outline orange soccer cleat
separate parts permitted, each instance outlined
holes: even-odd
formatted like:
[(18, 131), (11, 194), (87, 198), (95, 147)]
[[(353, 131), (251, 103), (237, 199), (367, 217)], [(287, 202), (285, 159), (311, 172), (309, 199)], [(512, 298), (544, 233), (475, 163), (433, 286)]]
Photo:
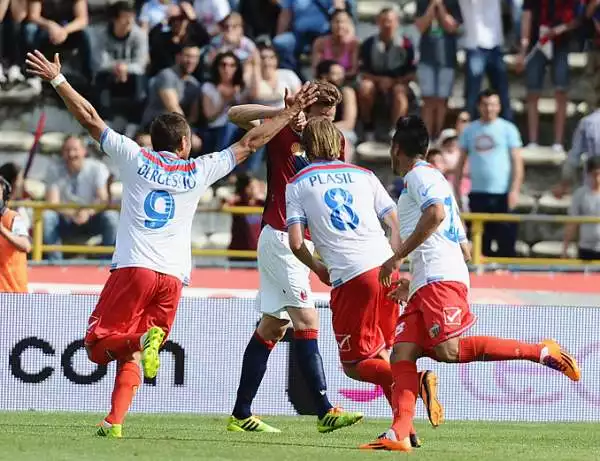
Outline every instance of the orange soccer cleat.
[(540, 357), (540, 363), (563, 374), (573, 381), (579, 381), (581, 377), (581, 371), (574, 357), (573, 357), (562, 349), (560, 345), (555, 340), (545, 340), (540, 343), (543, 347)]
[(442, 424), (444, 417), (444, 410), (438, 398), (437, 383), (437, 377), (433, 371), (428, 370), (419, 373), (419, 394), (425, 406), (430, 423), (435, 428)]
[(409, 436), (399, 441), (394, 430), (390, 429), (384, 434), (372, 442), (358, 446), (361, 450), (396, 451), (409, 453), (413, 450)]

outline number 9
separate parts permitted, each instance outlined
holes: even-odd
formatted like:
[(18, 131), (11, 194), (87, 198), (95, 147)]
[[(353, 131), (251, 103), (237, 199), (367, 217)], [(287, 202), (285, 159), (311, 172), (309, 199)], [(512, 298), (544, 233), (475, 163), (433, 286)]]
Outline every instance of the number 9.
[[(173, 196), (169, 192), (162, 190), (154, 190), (148, 194), (144, 202), (144, 212), (149, 219), (144, 220), (144, 227), (151, 229), (159, 229), (165, 226), (169, 220), (174, 217), (175, 209), (175, 204)], [(158, 201), (162, 199), (164, 202), (164, 211), (158, 211), (156, 208)]]

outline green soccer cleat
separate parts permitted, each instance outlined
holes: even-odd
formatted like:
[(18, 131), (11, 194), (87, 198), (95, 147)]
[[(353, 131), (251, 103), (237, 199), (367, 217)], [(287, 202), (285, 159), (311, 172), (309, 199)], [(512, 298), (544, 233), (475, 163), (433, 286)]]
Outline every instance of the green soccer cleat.
[(262, 421), (256, 416), (253, 415), (249, 417), (244, 419), (238, 419), (233, 416), (230, 416), (227, 427), (227, 430), (233, 432), (257, 432), (278, 433), (282, 432), (280, 430), (274, 427), (269, 425)]
[(351, 426), (359, 422), (363, 419), (363, 414), (359, 412), (347, 412), (337, 406), (328, 411), (328, 413), (317, 421), (317, 430), (321, 433), (328, 433), (342, 428)]
[(111, 424), (103, 420), (98, 426), (96, 433), (96, 435), (100, 437), (115, 438), (122, 438), (122, 424)]
[(152, 327), (141, 337), (142, 351), (142, 364), (145, 377), (151, 379), (156, 377), (160, 366), (159, 351), (165, 336), (165, 332), (159, 327)]

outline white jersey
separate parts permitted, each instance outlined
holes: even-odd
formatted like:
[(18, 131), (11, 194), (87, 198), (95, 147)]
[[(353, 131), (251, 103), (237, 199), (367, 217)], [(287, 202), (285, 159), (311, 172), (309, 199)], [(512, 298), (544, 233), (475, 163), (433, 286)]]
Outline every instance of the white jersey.
[(130, 139), (108, 128), (101, 134), (100, 145), (102, 151), (113, 158), (118, 167), (123, 185), (122, 204), (116, 242), (111, 268), (140, 267), (175, 276), (188, 285), (191, 269), (191, 229), (199, 199), (212, 184), (229, 173), (236, 165), (234, 154), (230, 149), (189, 160), (184, 160), (169, 152), (156, 152), (141, 147)]
[(393, 201), (377, 177), (369, 170), (338, 161), (314, 163), (305, 168), (292, 178), (286, 188), (286, 206), (287, 226), (300, 222), (309, 227), (312, 241), (316, 250), (328, 268), (332, 285), (336, 287), (382, 264), (394, 254), (381, 226), (380, 220), (395, 209)]
[(448, 182), (440, 172), (425, 161), (420, 161), (404, 176), (404, 187), (398, 201), (398, 215), (401, 237), (404, 241), (412, 234), (425, 209), (436, 203), (444, 204), (446, 217), (437, 230), (409, 255), (411, 278), (409, 297), (417, 290), (423, 286), (434, 282), (445, 281), (455, 281), (463, 283), (469, 288), (469, 272), (459, 243), (466, 242), (466, 236), (452, 188)]

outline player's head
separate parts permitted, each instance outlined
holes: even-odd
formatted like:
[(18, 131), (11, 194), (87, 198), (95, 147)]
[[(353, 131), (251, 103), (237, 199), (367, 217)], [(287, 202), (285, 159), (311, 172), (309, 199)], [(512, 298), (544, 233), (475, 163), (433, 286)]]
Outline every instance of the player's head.
[(422, 159), (426, 156), (429, 146), (430, 139), (428, 131), (422, 119), (415, 115), (410, 115), (401, 117), (397, 121), (391, 147), (392, 167), (395, 174), (403, 176), (409, 171), (417, 160)]
[(342, 147), (341, 143), (342, 135), (329, 118), (321, 116), (311, 118), (307, 123), (302, 134), (302, 142), (308, 158), (311, 162), (316, 159), (335, 160), (339, 158)]
[(87, 151), (85, 145), (80, 137), (74, 135), (70, 135), (65, 138), (61, 149), (61, 153), (67, 168), (72, 173), (78, 173), (83, 167)]
[(501, 109), (501, 104), (499, 96), (497, 92), (491, 89), (488, 89), (481, 91), (478, 97), (478, 105), (481, 119), (487, 122), (495, 120), (499, 116)]
[(592, 156), (587, 160), (586, 167), (587, 173), (590, 178), (591, 185), (593, 189), (598, 189), (600, 186), (600, 157), (596, 156)]
[(305, 110), (307, 121), (314, 117), (326, 117), (333, 122), (336, 112), (336, 106), (342, 102), (342, 95), (339, 89), (331, 83), (324, 81), (319, 80), (312, 82), (317, 87), (318, 93), (318, 97), (317, 101), (306, 109)]
[[(24, 188), (24, 184), (23, 169), (15, 163), (11, 162), (3, 164), (0, 168), (0, 177), (4, 178), (8, 182), (12, 189), (12, 193), (11, 198), (15, 198), (20, 195)], [(7, 199), (5, 195), (5, 200)]]
[(183, 115), (176, 113), (167, 113), (158, 116), (154, 119), (150, 127), (151, 143), (155, 151), (164, 151), (173, 153), (183, 159), (188, 159), (191, 149), (191, 132), (189, 124)]

